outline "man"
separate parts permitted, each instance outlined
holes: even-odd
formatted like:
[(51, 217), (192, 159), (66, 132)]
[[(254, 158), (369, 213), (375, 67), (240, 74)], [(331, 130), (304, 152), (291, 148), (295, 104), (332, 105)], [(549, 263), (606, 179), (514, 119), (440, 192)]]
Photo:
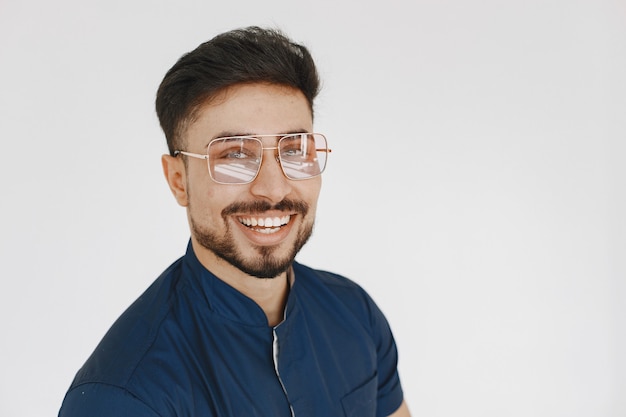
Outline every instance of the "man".
[(310, 52), (278, 32), (254, 27), (222, 34), (181, 58), (167, 73), (157, 93), (156, 108), (171, 153), (161, 158), (165, 176), (176, 201), (186, 209), (191, 235), (186, 255), (170, 266), (114, 324), (73, 381), (60, 410), (60, 417), (129, 416), (142, 417), (207, 416), (298, 416), (409, 416), (397, 371), (397, 351), (389, 326), (371, 298), (352, 281), (334, 274), (313, 270), (293, 260), (312, 233), (322, 174), (329, 151), (325, 137), (313, 130), (313, 102), (320, 84)]

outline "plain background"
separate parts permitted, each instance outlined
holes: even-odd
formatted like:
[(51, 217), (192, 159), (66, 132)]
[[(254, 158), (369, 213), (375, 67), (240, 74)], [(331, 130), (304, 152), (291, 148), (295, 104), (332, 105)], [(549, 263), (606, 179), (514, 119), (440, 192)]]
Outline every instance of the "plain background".
[(369, 291), (390, 320), (400, 349), (400, 372), (413, 416), (626, 416), (626, 260), (626, 163), (626, 5), (623, 0), (395, 1), (256, 1), (0, 0), (0, 110), (2, 215), (0, 219), (2, 285), (0, 291), (0, 416), (55, 416), (73, 376), (114, 320), (184, 250), (189, 236), (184, 210), (176, 205), (161, 174), (160, 156), (167, 149), (152, 106), (156, 89), (164, 74), (180, 56), (221, 31), (254, 24), (280, 28), (309, 47), (316, 58), (324, 85), (316, 107), (316, 129), (328, 135), (333, 150), (323, 186), (315, 235), (298, 260), (351, 277)]

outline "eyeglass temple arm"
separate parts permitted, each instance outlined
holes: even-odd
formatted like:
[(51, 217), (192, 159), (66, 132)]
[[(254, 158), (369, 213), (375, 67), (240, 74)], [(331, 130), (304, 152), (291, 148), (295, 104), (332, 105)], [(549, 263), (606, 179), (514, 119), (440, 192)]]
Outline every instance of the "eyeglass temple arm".
[(174, 151), (174, 156), (176, 156), (180, 154), (200, 159), (208, 159), (208, 157), (206, 154), (202, 154), (192, 153), (184, 151), (180, 151), (176, 150), (178, 151)]

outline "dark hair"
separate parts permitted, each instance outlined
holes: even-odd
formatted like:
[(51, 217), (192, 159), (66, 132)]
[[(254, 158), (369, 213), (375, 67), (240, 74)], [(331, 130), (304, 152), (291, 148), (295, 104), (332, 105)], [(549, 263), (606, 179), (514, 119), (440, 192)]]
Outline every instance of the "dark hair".
[(306, 47), (293, 42), (278, 30), (249, 27), (223, 33), (200, 45), (194, 50), (182, 56), (166, 74), (158, 89), (156, 100), (156, 111), (162, 128), (165, 134), (170, 154), (184, 146), (182, 137), (187, 127), (194, 119), (199, 108), (229, 86), (244, 83), (269, 83), (296, 88), (304, 94), (313, 112), (313, 102), (319, 90), (319, 79), (313, 59)]

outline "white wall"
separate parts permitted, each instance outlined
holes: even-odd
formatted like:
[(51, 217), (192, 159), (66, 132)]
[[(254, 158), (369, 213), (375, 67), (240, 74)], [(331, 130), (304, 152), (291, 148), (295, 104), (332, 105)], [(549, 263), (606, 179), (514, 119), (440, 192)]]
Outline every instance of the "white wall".
[(154, 94), (162, 76), (181, 54), (222, 31), (252, 24), (278, 26), (313, 50), (325, 83), (317, 108), (317, 130), (327, 133), (334, 150), (325, 179), (315, 237), (300, 255), (300, 261), (349, 276), (367, 288), (390, 319), (401, 351), (401, 376), (413, 416), (626, 416), (625, 253), (626, 157), (626, 5), (623, 0), (399, 1), (235, 1), (3, 0), (0, 6), (0, 111), (2, 215), (0, 219), (2, 286), (0, 293), (0, 416), (55, 416), (72, 377), (113, 321), (165, 267), (183, 253), (188, 237), (184, 211), (175, 204), (161, 175), (159, 158), (166, 148), (153, 109)]

